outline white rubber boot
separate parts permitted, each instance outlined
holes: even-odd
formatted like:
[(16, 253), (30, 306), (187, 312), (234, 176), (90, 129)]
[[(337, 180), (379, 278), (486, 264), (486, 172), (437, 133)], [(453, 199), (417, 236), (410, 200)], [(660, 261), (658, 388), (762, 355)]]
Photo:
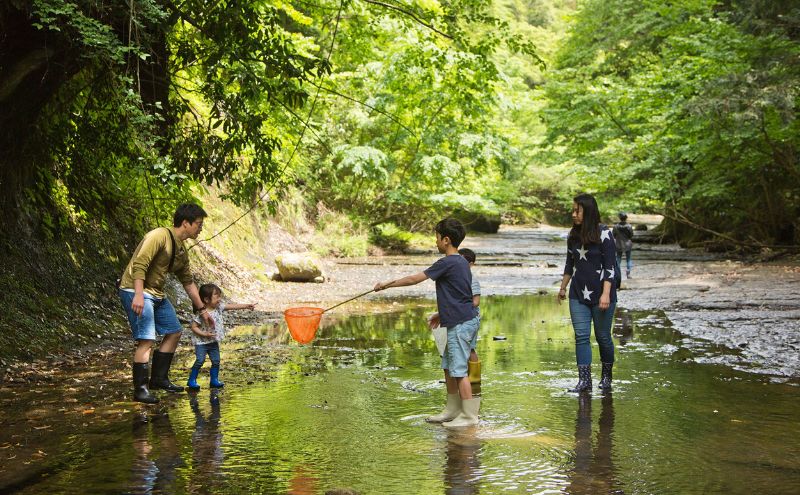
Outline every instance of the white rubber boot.
[(472, 399), (462, 400), (462, 412), (452, 421), (441, 423), (446, 427), (450, 428), (455, 427), (462, 427), (476, 425), (479, 423), (478, 416), (480, 408), (480, 397), (473, 397)]
[(459, 393), (447, 394), (447, 402), (444, 410), (440, 414), (428, 417), (425, 421), (432, 423), (440, 423), (451, 420), (457, 417), (461, 411), (462, 402)]

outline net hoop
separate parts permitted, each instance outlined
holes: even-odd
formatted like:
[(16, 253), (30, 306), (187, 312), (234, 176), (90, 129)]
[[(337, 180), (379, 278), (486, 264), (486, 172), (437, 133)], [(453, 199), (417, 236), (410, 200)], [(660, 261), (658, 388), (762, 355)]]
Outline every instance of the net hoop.
[(295, 341), (301, 344), (308, 344), (314, 339), (324, 311), (322, 308), (310, 307), (297, 307), (284, 310), (284, 315), (290, 334)]

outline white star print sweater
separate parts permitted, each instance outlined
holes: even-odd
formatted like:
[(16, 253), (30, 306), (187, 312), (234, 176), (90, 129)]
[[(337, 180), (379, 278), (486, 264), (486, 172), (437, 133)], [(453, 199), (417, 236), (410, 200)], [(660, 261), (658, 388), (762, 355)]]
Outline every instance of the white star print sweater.
[(564, 273), (572, 276), (569, 291), (569, 298), (574, 299), (583, 304), (591, 306), (597, 305), (602, 292), (603, 282), (607, 280), (611, 283), (610, 302), (616, 302), (617, 298), (614, 280), (616, 261), (616, 247), (612, 232), (604, 225), (600, 225), (600, 236), (601, 242), (597, 244), (593, 243), (586, 245), (581, 244), (580, 239), (576, 242), (567, 241), (567, 254)]

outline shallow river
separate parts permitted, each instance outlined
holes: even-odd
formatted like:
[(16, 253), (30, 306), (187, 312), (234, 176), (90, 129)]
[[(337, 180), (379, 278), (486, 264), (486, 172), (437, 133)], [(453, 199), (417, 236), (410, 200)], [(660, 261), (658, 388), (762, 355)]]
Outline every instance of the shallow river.
[[(238, 327), (224, 344), (222, 377), (228, 384), (219, 394), (208, 391), (206, 372), (201, 377), (202, 390), (195, 395), (179, 394), (153, 408), (125, 402), (108, 406), (108, 414), (93, 413), (91, 421), (72, 413), (38, 422), (3, 420), (21, 433), (10, 442), (27, 442), (43, 453), (26, 472), (4, 456), (0, 485), (1, 493), (214, 493), (317, 494), (340, 488), (337, 493), (387, 494), (600, 493), (800, 493), (800, 388), (718, 365), (697, 363), (693, 358), (710, 350), (707, 343), (682, 337), (660, 315), (618, 311), (614, 333), (618, 354), (613, 393), (579, 396), (564, 391), (575, 382), (573, 338), (566, 305), (558, 306), (552, 296), (487, 296), (482, 302), (483, 319), (478, 349), (483, 365), (481, 424), (476, 428), (455, 432), (424, 422), (424, 416), (438, 412), (445, 401), (438, 354), (424, 324), (425, 314), (433, 309), (433, 301), (418, 298), (397, 300), (393, 312), (378, 304), (358, 317), (326, 317), (316, 339), (309, 347), (292, 344), (281, 327)], [(3, 413), (24, 416), (25, 403)], [(594, 346), (594, 383), (599, 373), (599, 357)], [(185, 352), (182, 365), (191, 363), (191, 355)]]

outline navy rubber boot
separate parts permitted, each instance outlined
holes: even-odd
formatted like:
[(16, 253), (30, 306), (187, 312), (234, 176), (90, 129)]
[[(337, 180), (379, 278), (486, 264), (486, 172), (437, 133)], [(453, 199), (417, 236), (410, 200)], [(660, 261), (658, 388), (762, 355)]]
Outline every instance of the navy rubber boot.
[(579, 379), (577, 384), (574, 388), (567, 390), (570, 392), (577, 393), (585, 391), (591, 391), (592, 387), (591, 378), (591, 369), (590, 365), (578, 365)]

